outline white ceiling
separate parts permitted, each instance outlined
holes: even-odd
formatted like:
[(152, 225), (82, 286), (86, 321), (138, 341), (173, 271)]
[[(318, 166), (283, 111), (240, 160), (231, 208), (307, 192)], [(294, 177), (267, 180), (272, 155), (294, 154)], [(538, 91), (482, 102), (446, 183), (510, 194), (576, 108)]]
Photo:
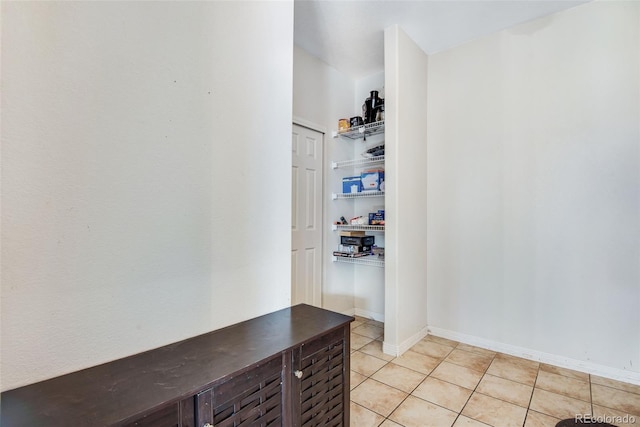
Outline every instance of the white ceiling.
[(358, 78), (384, 70), (383, 32), (386, 27), (397, 24), (429, 55), (464, 43), (473, 39), (499, 31), (524, 22), (560, 11), (587, 2), (583, 0), (429, 0), (295, 0), (294, 43), (342, 72), (354, 78)]

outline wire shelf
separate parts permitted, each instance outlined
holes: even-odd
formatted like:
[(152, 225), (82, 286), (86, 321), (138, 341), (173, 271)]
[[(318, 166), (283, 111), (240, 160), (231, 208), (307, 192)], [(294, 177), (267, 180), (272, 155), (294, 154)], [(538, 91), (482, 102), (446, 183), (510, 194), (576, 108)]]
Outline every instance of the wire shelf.
[(377, 122), (369, 123), (364, 125), (333, 133), (334, 138), (337, 137), (345, 137), (351, 139), (360, 139), (365, 137), (379, 134), (384, 133), (385, 122), (383, 120)]
[(364, 191), (356, 193), (332, 193), (332, 199), (348, 199), (363, 198), (376, 197), (380, 197), (385, 195), (385, 191), (376, 191), (371, 190), (367, 191)]
[(333, 258), (334, 262), (352, 264), (357, 264), (378, 267), (384, 267), (384, 259), (376, 256), (369, 256), (357, 258), (342, 257), (334, 256)]
[(335, 230), (354, 231), (360, 231), (385, 232), (385, 225), (340, 225), (334, 224), (332, 225), (334, 232)]
[(368, 158), (349, 160), (334, 162), (331, 163), (331, 166), (333, 169), (349, 167), (354, 167), (367, 166), (371, 165), (384, 163), (385, 159), (384, 155), (379, 156)]

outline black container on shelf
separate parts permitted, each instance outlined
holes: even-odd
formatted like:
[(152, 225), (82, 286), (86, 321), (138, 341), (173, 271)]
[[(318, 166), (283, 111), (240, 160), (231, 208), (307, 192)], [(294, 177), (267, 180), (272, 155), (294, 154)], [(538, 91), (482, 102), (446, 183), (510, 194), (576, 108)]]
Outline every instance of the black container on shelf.
[(375, 236), (368, 236), (341, 236), (341, 244), (344, 245), (370, 246), (373, 246), (375, 242)]
[(361, 126), (364, 124), (363, 119), (363, 118), (359, 116), (355, 116), (350, 118), (350, 127), (353, 128)]
[(379, 92), (374, 90), (370, 92), (370, 97), (366, 98), (364, 103), (362, 107), (363, 111), (363, 119), (365, 124), (375, 122), (377, 118), (380, 108), (383, 104), (384, 100), (378, 97)]

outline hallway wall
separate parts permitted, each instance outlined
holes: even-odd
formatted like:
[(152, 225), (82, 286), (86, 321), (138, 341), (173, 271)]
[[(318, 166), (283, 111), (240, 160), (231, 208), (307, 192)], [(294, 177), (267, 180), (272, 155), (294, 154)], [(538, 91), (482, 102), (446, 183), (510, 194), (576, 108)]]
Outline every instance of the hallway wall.
[(428, 244), (427, 249), (429, 325), (441, 333), (469, 337), (541, 355), (553, 355), (558, 361), (593, 369), (612, 369), (606, 373), (640, 380), (640, 210), (640, 3), (618, 2), (591, 2), (430, 56), (429, 70)]
[(290, 167), (273, 167), (291, 163), (293, 2), (2, 2), (2, 145), (1, 386), (4, 390), (119, 358), (190, 337), (287, 306), (290, 301)]

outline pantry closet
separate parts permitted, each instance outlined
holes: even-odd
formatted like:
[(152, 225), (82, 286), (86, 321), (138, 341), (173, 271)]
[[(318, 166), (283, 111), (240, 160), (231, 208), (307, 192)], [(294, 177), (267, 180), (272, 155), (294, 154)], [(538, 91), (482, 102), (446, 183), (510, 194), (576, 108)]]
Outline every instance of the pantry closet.
[[(361, 115), (363, 101), (376, 89), (385, 101), (384, 133), (359, 139), (325, 137), (325, 169), (323, 210), (324, 242), (322, 307), (374, 319), (384, 322), (384, 351), (395, 356), (404, 352), (427, 333), (426, 267), (426, 158), (427, 154), (426, 121), (427, 56), (397, 25), (385, 29), (384, 39), (385, 71), (354, 80), (331, 68), (296, 46), (294, 58), (294, 115), (337, 132), (339, 119)], [(384, 260), (370, 257), (378, 265), (359, 265), (336, 261), (332, 253), (340, 243), (339, 231), (333, 224), (343, 216), (348, 220), (384, 209), (385, 219), (384, 232), (368, 230), (366, 234), (375, 236), (375, 244), (384, 248)], [(333, 168), (336, 162), (363, 158), (362, 153), (383, 142), (385, 146), (384, 162), (372, 167), (384, 170), (384, 192), (381, 196), (341, 200), (332, 198), (343, 190), (341, 178), (371, 167)]]

